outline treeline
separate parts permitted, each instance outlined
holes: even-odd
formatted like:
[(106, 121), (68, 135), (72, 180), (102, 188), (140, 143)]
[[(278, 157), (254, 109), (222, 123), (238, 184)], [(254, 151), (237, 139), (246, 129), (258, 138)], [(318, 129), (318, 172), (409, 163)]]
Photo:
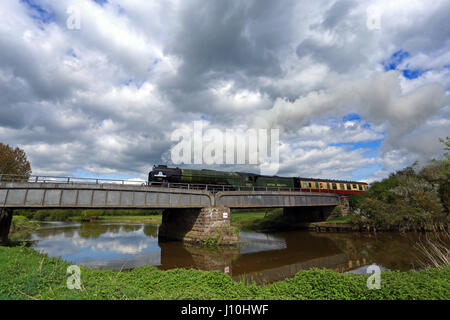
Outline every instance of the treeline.
[(161, 214), (161, 210), (157, 209), (86, 209), (19, 209), (14, 210), (14, 215), (23, 216), (31, 220), (44, 221), (65, 221), (73, 219), (90, 220), (94, 220), (101, 216), (144, 216)]
[(405, 231), (410, 230), (425, 231), (447, 229), (450, 221), (449, 211), (450, 205), (450, 162), (446, 153), (446, 160), (433, 160), (425, 167), (420, 170), (415, 169), (417, 164), (396, 172), (380, 182), (373, 183), (367, 192), (361, 195), (356, 195), (350, 198), (351, 221), (362, 229), (373, 230), (394, 230)]

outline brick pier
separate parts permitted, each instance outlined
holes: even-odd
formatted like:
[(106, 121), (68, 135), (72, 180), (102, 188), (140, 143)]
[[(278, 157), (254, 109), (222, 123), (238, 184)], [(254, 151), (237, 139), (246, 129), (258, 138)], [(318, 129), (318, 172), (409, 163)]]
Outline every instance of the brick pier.
[(231, 228), (230, 221), (230, 208), (226, 207), (208, 207), (200, 209), (167, 209), (163, 211), (162, 224), (159, 229), (159, 241), (180, 241), (197, 244), (207, 243), (221, 245), (232, 245), (238, 243), (238, 234)]

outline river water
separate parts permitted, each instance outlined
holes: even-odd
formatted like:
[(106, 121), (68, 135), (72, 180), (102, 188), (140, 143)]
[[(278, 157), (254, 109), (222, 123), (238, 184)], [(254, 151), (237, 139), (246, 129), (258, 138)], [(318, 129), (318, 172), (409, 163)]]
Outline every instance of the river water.
[(404, 271), (419, 267), (420, 254), (416, 248), (416, 243), (422, 239), (424, 234), (408, 233), (403, 235), (398, 233), (379, 233), (375, 235), (363, 233), (320, 233), (305, 231), (297, 231), (266, 233), (258, 232), (240, 232), (241, 243), (236, 247), (213, 249), (184, 245), (180, 242), (158, 242), (158, 226), (147, 224), (109, 223), (77, 223), (51, 222), (44, 224), (29, 235), (35, 249), (52, 257), (59, 257), (68, 262), (94, 268), (124, 270), (144, 265), (153, 265), (164, 270), (175, 268), (192, 268), (204, 270), (218, 270), (229, 274), (233, 279), (252, 278), (258, 283), (269, 283), (293, 276), (300, 270), (316, 267), (332, 269), (339, 272), (364, 272), (364, 267), (374, 263), (383, 268)]

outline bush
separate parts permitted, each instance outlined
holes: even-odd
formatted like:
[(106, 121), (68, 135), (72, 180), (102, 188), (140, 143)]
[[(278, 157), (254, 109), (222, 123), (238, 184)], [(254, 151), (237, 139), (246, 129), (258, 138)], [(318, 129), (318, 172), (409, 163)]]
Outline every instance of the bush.
[(81, 220), (84, 221), (92, 221), (97, 220), (100, 215), (101, 215), (101, 211), (97, 210), (91, 210), (87, 209), (89, 210), (83, 210), (81, 213)]
[(449, 221), (448, 213), (449, 201), (449, 178), (446, 160), (440, 161), (434, 160), (418, 173), (411, 167), (396, 172), (380, 182), (373, 183), (367, 192), (361, 195), (352, 196), (349, 201), (352, 212), (352, 221), (361, 227), (382, 230), (432, 230), (436, 228), (446, 228)]

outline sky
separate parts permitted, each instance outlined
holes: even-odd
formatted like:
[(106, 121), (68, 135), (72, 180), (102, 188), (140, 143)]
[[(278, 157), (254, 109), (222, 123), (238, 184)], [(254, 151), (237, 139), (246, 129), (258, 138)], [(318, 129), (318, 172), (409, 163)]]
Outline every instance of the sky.
[[(202, 121), (204, 128), (226, 129), (275, 128), (280, 129), (280, 165), (278, 175), (370, 181), (378, 180), (417, 161), (423, 163), (442, 154), (443, 146), (438, 140), (450, 135), (450, 2), (446, 0), (335, 1), (259, 0), (233, 1), (166, 0), (152, 1), (124, 0), (1, 0), (0, 5), (0, 141), (25, 150), (35, 174), (132, 179), (144, 179), (154, 164), (171, 164), (169, 155), (174, 143), (170, 137), (177, 128), (191, 127), (194, 121)], [(210, 168), (236, 171), (256, 171), (253, 166), (214, 165)]]

